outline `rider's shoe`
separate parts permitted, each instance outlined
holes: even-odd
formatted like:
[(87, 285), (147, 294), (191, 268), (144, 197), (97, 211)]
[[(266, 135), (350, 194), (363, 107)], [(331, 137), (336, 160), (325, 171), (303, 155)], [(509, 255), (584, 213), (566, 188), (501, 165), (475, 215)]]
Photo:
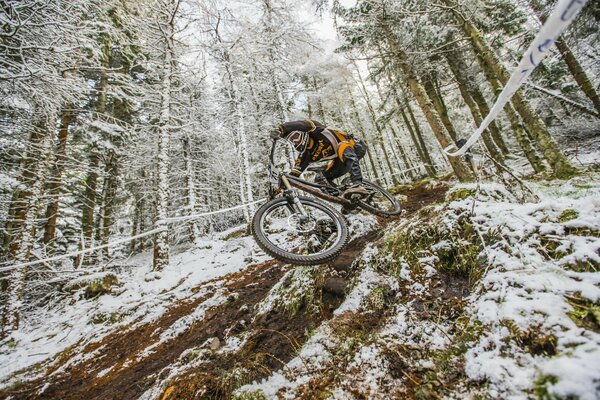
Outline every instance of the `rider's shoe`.
[(315, 177), (314, 181), (316, 184), (324, 186), (320, 189), (325, 193), (331, 195), (335, 195), (339, 194), (339, 192), (336, 188), (336, 184), (332, 181), (328, 179), (321, 173), (317, 173)]
[(358, 200), (365, 197), (369, 195), (369, 194), (368, 190), (359, 183), (354, 183), (343, 192), (342, 197), (348, 200)]

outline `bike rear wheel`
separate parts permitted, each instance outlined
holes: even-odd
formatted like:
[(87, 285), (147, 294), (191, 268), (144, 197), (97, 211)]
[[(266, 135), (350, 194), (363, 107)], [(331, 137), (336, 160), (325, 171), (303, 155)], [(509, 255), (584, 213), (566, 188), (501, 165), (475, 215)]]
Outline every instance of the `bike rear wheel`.
[(348, 238), (348, 231), (347, 226), (341, 214), (329, 206), (310, 198), (299, 196), (298, 198), (306, 213), (306, 216), (302, 216), (295, 207), (285, 198), (277, 198), (263, 205), (254, 215), (252, 223), (252, 233), (259, 246), (268, 254), (279, 260), (296, 265), (314, 265), (326, 263), (337, 257), (344, 247)]
[(358, 201), (357, 205), (361, 208), (376, 215), (384, 217), (389, 217), (399, 215), (402, 211), (398, 200), (391, 194), (381, 187), (369, 181), (363, 180), (363, 185), (369, 192), (368, 196)]

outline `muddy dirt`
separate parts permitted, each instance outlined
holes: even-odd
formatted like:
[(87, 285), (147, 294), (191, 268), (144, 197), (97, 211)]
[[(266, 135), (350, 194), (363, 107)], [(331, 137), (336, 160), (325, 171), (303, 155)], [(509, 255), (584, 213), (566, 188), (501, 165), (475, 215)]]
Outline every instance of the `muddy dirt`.
[[(187, 349), (197, 349), (210, 338), (217, 348), (228, 335), (246, 332), (250, 335), (239, 350), (226, 353), (215, 353), (199, 366), (179, 375), (161, 395), (161, 399), (228, 398), (232, 390), (244, 383), (267, 376), (287, 363), (301, 346), (309, 332), (330, 318), (343, 299), (347, 277), (351, 272), (352, 264), (368, 244), (378, 239), (381, 233), (378, 229), (350, 242), (342, 254), (330, 264), (321, 296), (319, 311), (310, 313), (301, 309), (292, 317), (282, 312), (272, 312), (259, 318), (254, 318), (254, 308), (268, 293), (290, 267), (271, 261), (249, 267), (238, 273), (203, 284), (206, 294), (193, 300), (179, 302), (159, 319), (151, 323), (113, 333), (100, 341), (81, 346), (76, 346), (55, 359), (43, 377), (0, 392), (0, 398), (27, 399), (135, 399), (150, 388), (159, 376), (164, 377), (172, 365), (182, 362), (180, 357)], [(224, 287), (229, 295), (227, 303), (207, 311), (204, 319), (192, 323), (187, 330), (176, 338), (160, 344), (144, 357), (138, 357), (142, 351), (159, 339), (160, 335), (179, 319), (191, 314), (199, 305), (213, 295), (217, 287)], [(409, 212), (414, 212), (424, 206), (443, 200), (447, 185), (428, 189), (422, 186), (403, 192), (409, 198), (402, 206)], [(63, 367), (71, 358), (81, 354), (94, 355), (86, 360)], [(365, 321), (367, 326), (373, 328), (374, 321)]]
[(433, 188), (428, 185), (420, 185), (411, 189), (400, 191), (399, 193), (407, 196), (407, 200), (401, 203), (403, 209), (408, 213), (413, 213), (424, 207), (444, 200), (445, 193), (446, 193), (450, 187), (442, 182), (438, 182)]

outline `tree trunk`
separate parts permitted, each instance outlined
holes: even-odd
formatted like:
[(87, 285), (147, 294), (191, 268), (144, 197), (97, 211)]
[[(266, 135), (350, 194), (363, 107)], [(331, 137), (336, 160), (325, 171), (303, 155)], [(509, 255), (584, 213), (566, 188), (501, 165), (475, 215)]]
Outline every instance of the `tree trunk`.
[(167, 22), (162, 28), (164, 36), (163, 40), (164, 50), (163, 70), (160, 97), (160, 114), (157, 128), (158, 132), (158, 140), (157, 163), (155, 229), (163, 229), (155, 235), (153, 265), (153, 270), (161, 270), (169, 265), (169, 238), (168, 225), (166, 221), (168, 209), (169, 193), (169, 155), (170, 141), (171, 105), (172, 87), (175, 70), (174, 38), (176, 22), (175, 18), (179, 5), (179, 0), (170, 0), (167, 7)]
[[(249, 202), (253, 199), (251, 178), (249, 174), (249, 155), (244, 120), (244, 114), (241, 108), (241, 99), (234, 77), (231, 67), (230, 56), (228, 50), (222, 50), (222, 59), (228, 81), (228, 85), (227, 90), (231, 105), (231, 111), (235, 119), (234, 138), (234, 142), (238, 156), (238, 166), (240, 175), (239, 186), (239, 195), (241, 203)], [(276, 87), (278, 98), (281, 108), (280, 110), (283, 118), (287, 120), (287, 112), (279, 85), (276, 78), (273, 76), (273, 82)], [(243, 207), (244, 218), (248, 224), (251, 220), (251, 215), (254, 211), (254, 206)], [(215, 29), (215, 34), (220, 44), (223, 44), (219, 31)], [(294, 161), (292, 155), (288, 154), (290, 160)], [(268, 1), (266, 5), (268, 8)]]
[[(459, 69), (458, 64), (447, 52), (445, 55), (453, 75), (456, 79), (459, 90), (463, 99), (468, 107), (477, 127), (481, 125), (483, 118), (476, 103), (471, 94), (470, 83), (465, 75), (465, 69)], [(498, 162), (502, 164), (504, 163), (504, 157), (501, 151), (497, 148), (495, 143), (491, 137), (488, 129), (486, 129), (482, 136), (486, 147), (493, 158)]]
[[(429, 177), (433, 178), (436, 177), (436, 172), (435, 167), (425, 146), (425, 144), (419, 130), (419, 134), (418, 137), (416, 132), (408, 118), (404, 109), (400, 107), (400, 112), (406, 126), (408, 130), (416, 150), (420, 158)], [(414, 123), (414, 115), (412, 115), (412, 111), (407, 103), (407, 107), (410, 111)], [(425, 151), (422, 149), (425, 148)]]
[[(98, 233), (98, 240), (100, 244), (105, 245), (109, 243), (111, 229), (114, 223), (114, 213), (118, 187), (118, 182), (120, 159), (114, 151), (110, 151), (108, 155), (108, 159), (105, 170), (103, 208), (102, 206), (101, 218), (101, 222)], [(102, 250), (103, 254), (108, 257), (109, 253), (109, 249), (108, 247)]]
[[(519, 89), (513, 96), (511, 101), (515, 109), (522, 118), (527, 129), (536, 140), (541, 150), (544, 157), (553, 170), (555, 176), (559, 178), (567, 178), (577, 173), (575, 169), (566, 158), (548, 131), (541, 119), (536, 115), (522, 95)], [(471, 38), (471, 42), (475, 50), (481, 57), (483, 68), (488, 70), (490, 74), (495, 75), (504, 86), (508, 82), (510, 75), (488, 44), (485, 42), (477, 28), (460, 13), (456, 5), (453, 4), (453, 0), (443, 0), (451, 9), (455, 17), (467, 35)]]
[[(361, 121), (359, 112), (353, 94), (349, 87), (346, 83), (346, 87), (352, 109), (354, 115), (360, 131), (363, 136), (364, 134), (365, 140), (367, 134)], [(373, 150), (370, 145), (367, 145), (367, 157), (374, 175), (376, 181), (380, 180), (380, 176), (378, 170), (375, 165), (373, 158), (373, 153), (372, 155)]]
[[(503, 110), (507, 116), (515, 137), (525, 156), (536, 173), (542, 172), (546, 170), (544, 163), (537, 153), (536, 149), (529, 135), (522, 126), (520, 119), (510, 102), (504, 106)], [(472, 92), (474, 98), (483, 116), (489, 114), (489, 108), (483, 94), (477, 87)], [(493, 73), (487, 69), (484, 69), (484, 74), (494, 92), (498, 94), (501, 90), (500, 83)], [(479, 64), (483, 64), (482, 59)], [(479, 54), (477, 57), (480, 58)]]
[[(386, 39), (392, 51), (397, 59), (397, 63), (402, 71), (404, 78), (407, 82), (411, 91), (424, 113), (430, 126), (443, 149), (453, 144), (437, 113), (436, 113), (433, 105), (428, 98), (424, 88), (418, 81), (415, 73), (408, 61), (407, 56), (400, 47), (390, 28), (386, 26)], [(464, 182), (473, 180), (473, 176), (468, 168), (461, 158), (457, 157), (447, 157), (455, 174), (460, 181)]]
[[(402, 162), (407, 170), (411, 179), (414, 179), (414, 174), (411, 167), (411, 163), (409, 161), (400, 139), (400, 136), (390, 120), (388, 123), (389, 129), (391, 130), (391, 134), (388, 135), (388, 141), (391, 145), (390, 148), (397, 160), (398, 165), (402, 168), (400, 161), (394, 150), (393, 142), (395, 143), (401, 156)], [(379, 100), (381, 104), (380, 108), (385, 109), (385, 101), (382, 89), (380, 84), (378, 80), (374, 79), (374, 82), (376, 87)], [(369, 74), (373, 76), (369, 64), (367, 64), (369, 70)], [(403, 171), (403, 177), (405, 174)]]
[[(15, 204), (11, 232), (11, 239), (9, 243), (9, 255), (17, 265), (28, 261), (35, 240), (35, 221), (41, 205), (45, 182), (48, 173), (47, 168), (50, 154), (49, 149), (50, 133), (46, 127), (46, 123), (41, 123), (34, 127), (30, 137), (30, 145), (22, 162), (22, 170), (19, 181), (26, 190), (16, 189), (19, 193), (12, 198), (19, 202)], [(27, 267), (19, 267), (10, 272), (6, 289), (6, 302), (4, 308), (3, 332), (7, 337), (19, 328), (21, 306), (25, 293)]]
[(386, 146), (384, 135), (383, 131), (379, 124), (372, 102), (357, 64), (354, 61), (353, 64), (356, 70), (362, 90), (363, 96), (367, 105), (372, 122), (379, 136), (376, 140), (380, 145), (382, 149), (387, 166), (390, 173), (391, 183), (396, 186), (399, 183), (394, 172)]
[[(97, 203), (98, 170), (100, 163), (100, 158), (99, 149), (94, 142), (89, 151), (89, 165), (88, 174), (85, 181), (85, 186), (83, 203), (82, 208), (82, 237), (83, 243), (80, 244), (80, 248), (93, 246), (93, 236), (95, 219), (94, 215)], [(98, 95), (98, 101), (96, 107), (96, 112), (101, 117), (106, 111), (108, 80), (107, 72), (103, 69), (100, 73), (100, 79), (96, 87)], [(112, 43), (110, 39), (107, 39), (103, 47), (102, 67), (109, 68), (111, 63)], [(85, 255), (80, 255), (76, 257), (75, 264), (80, 265), (87, 263)]]
[(414, 180), (415, 176), (412, 163), (411, 163), (401, 142), (400, 137), (397, 131), (394, 127), (390, 121), (389, 127), (391, 131), (391, 135), (394, 139), (396, 143), (401, 158), (406, 170), (402, 175), (408, 174), (411, 180)]
[(46, 122), (42, 121), (32, 127), (25, 154), (20, 162), (20, 175), (17, 179), (19, 183), (12, 196), (8, 212), (7, 224), (5, 226), (5, 233), (3, 245), (7, 252), (9, 258), (15, 257), (19, 244), (15, 239), (20, 231), (26, 216), (29, 200), (33, 193), (31, 189), (36, 181), (36, 178), (40, 164), (39, 160), (43, 157), (40, 151), (48, 134)]
[(432, 81), (433, 77), (422, 78), (422, 80), (424, 89), (439, 116), (451, 139), (455, 142), (458, 140), (458, 136), (454, 127), (450, 120), (447, 110), (440, 95), (438, 94)]
[[(489, 125), (488, 128), (495, 143), (505, 156), (507, 154), (510, 152), (500, 132), (500, 130), (496, 121), (492, 121)], [(478, 87), (474, 86), (472, 89), (471, 94), (478, 107), (480, 115), (483, 117), (489, 115), (490, 109), (481, 91)]]
[[(580, 88), (589, 99), (600, 116), (600, 97), (592, 82), (571, 50), (568, 44), (561, 38), (559, 38), (554, 42), (575, 81)], [(530, 0), (530, 4), (542, 23), (546, 23), (547, 17), (542, 11), (542, 8), (538, 0)]]
[[(187, 202), (186, 208), (191, 216), (197, 211), (197, 199), (195, 186), (195, 177), (196, 175), (194, 171), (193, 162), (191, 154), (191, 145), (189, 136), (185, 134), (182, 139), (183, 154), (186, 174), (184, 179), (185, 183)], [(201, 236), (198, 224), (194, 221), (190, 221), (190, 239), (192, 243), (197, 244)]]
[(59, 208), (59, 201), (62, 188), (62, 176), (65, 169), (66, 147), (69, 127), (73, 119), (73, 104), (69, 104), (62, 113), (61, 122), (59, 127), (53, 166), (52, 164), (47, 190), (50, 202), (47, 207), (46, 214), (46, 224), (44, 232), (43, 241), (51, 250), (54, 246), (51, 243), (55, 240), (56, 226)]

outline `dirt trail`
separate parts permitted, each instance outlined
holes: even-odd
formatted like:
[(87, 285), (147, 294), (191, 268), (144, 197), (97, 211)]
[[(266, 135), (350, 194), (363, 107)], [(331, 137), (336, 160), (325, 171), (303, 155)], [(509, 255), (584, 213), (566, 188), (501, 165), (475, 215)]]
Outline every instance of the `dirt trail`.
[[(137, 399), (160, 377), (166, 376), (170, 366), (176, 364), (186, 349), (197, 349), (208, 340), (217, 337), (222, 344), (227, 335), (248, 332), (250, 336), (239, 350), (216, 355), (196, 368), (177, 377), (177, 382), (164, 393), (164, 399), (207, 397), (212, 398), (227, 398), (232, 388), (241, 382), (226, 377), (233, 368), (255, 372), (237, 379), (249, 381), (263, 377), (280, 368), (293, 357), (306, 338), (306, 334), (329, 318), (343, 300), (346, 278), (352, 264), (366, 246), (379, 237), (379, 231), (373, 231), (351, 242), (343, 253), (331, 264), (321, 296), (319, 313), (309, 313), (301, 309), (292, 317), (282, 312), (272, 312), (259, 318), (253, 318), (255, 306), (262, 300), (290, 267), (273, 261), (251, 266), (240, 272), (205, 283), (201, 288), (205, 294), (194, 299), (177, 303), (157, 321), (113, 333), (100, 341), (81, 346), (76, 346), (55, 359), (43, 377), (0, 392), (0, 398), (29, 399)], [(195, 321), (181, 334), (172, 340), (158, 344), (159, 336), (179, 319), (188, 315), (216, 292), (218, 288), (224, 288), (227, 302), (207, 311), (203, 319)], [(403, 192), (409, 198), (403, 205), (408, 212), (413, 212), (426, 205), (442, 200), (447, 186), (428, 189), (421, 187)], [(71, 358), (81, 354), (92, 355), (82, 362), (66, 365)], [(139, 357), (152, 343), (156, 345), (149, 354)]]

